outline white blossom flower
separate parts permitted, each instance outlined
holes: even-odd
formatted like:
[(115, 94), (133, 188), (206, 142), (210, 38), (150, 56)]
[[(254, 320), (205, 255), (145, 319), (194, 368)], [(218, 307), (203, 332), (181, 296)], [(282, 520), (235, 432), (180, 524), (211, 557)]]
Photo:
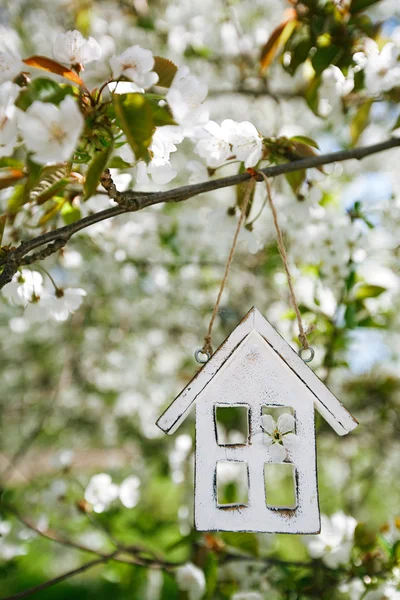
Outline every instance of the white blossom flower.
[(20, 91), (19, 87), (15, 84), (9, 81), (7, 81), (0, 85), (0, 156), (9, 156), (13, 153), (17, 139), (18, 132), (17, 128), (16, 109), (14, 103)]
[(6, 81), (9, 81), (13, 79), (22, 71), (24, 66), (22, 62), (19, 58), (14, 56), (8, 52), (0, 51), (0, 84)]
[(362, 597), (365, 600), (400, 600), (400, 591), (398, 587), (395, 583), (390, 582), (386, 582), (375, 590), (368, 591), (366, 595)]
[(339, 68), (331, 64), (322, 74), (322, 82), (319, 88), (319, 100), (318, 111), (321, 116), (326, 117), (332, 113), (341, 110), (342, 98), (348, 95), (352, 90), (354, 86), (354, 74), (350, 70), (346, 77)]
[(78, 64), (83, 65), (99, 59), (101, 58), (102, 54), (101, 48), (97, 41), (92, 37), (85, 39), (79, 31), (75, 30), (58, 34), (54, 42), (52, 51), (55, 59), (60, 62), (73, 65)]
[(370, 95), (376, 95), (392, 89), (400, 84), (400, 63), (398, 62), (399, 54), (399, 49), (391, 42), (386, 43), (384, 47), (380, 50), (376, 43), (369, 39), (365, 53), (358, 53), (354, 56), (354, 60), (358, 63), (360, 67), (364, 67), (365, 81), (365, 87)]
[(321, 534), (303, 539), (308, 549), (309, 555), (313, 558), (322, 558), (322, 561), (329, 567), (334, 569), (341, 565), (349, 562), (354, 538), (354, 533), (357, 522), (353, 517), (347, 516), (342, 512), (337, 512), (330, 518), (325, 515), (321, 516)]
[(187, 563), (176, 570), (176, 579), (178, 587), (181, 591), (187, 591), (189, 600), (200, 600), (203, 596), (205, 591), (206, 585), (205, 577), (203, 571), (191, 563)]
[(277, 423), (272, 416), (268, 414), (262, 415), (262, 425), (264, 432), (268, 435), (264, 436), (263, 442), (269, 447), (270, 456), (273, 462), (280, 462), (284, 461), (287, 455), (287, 451), (296, 448), (299, 442), (297, 435), (293, 433), (295, 425), (295, 421), (293, 416), (285, 413), (279, 416)]
[(149, 183), (149, 175), (156, 184), (164, 184), (168, 183), (177, 175), (177, 171), (173, 169), (169, 159), (171, 153), (177, 150), (176, 144), (183, 142), (184, 136), (181, 128), (176, 126), (163, 126), (157, 128), (154, 134), (150, 145), (149, 150), (153, 157), (148, 165), (143, 161), (139, 161), (137, 165), (137, 181), (140, 185)]
[(133, 475), (126, 478), (121, 484), (119, 490), (119, 497), (122, 504), (127, 508), (132, 508), (137, 505), (140, 495), (139, 489), (140, 487), (140, 479)]
[(227, 140), (231, 144), (233, 154), (235, 154), (237, 159), (244, 162), (246, 168), (255, 167), (261, 158), (262, 156), (262, 139), (256, 128), (249, 121), (244, 121), (239, 123), (229, 119), (222, 121), (221, 127)]
[(189, 183), (199, 183), (208, 180), (209, 176), (207, 168), (204, 164), (199, 161), (191, 160), (186, 163), (186, 167), (190, 174), (189, 179)]
[(348, 595), (351, 600), (361, 600), (365, 592), (365, 586), (363, 582), (359, 579), (353, 579), (348, 582), (341, 584), (338, 588), (340, 592)]
[(63, 162), (67, 161), (73, 153), (76, 147), (84, 125), (84, 120), (75, 100), (71, 96), (67, 96), (58, 107), (50, 103), (35, 101), (25, 112), (18, 110), (18, 124), (27, 149), (33, 153), (33, 160), (41, 164)]
[(226, 128), (219, 126), (215, 121), (210, 121), (204, 128), (208, 135), (197, 142), (196, 147), (197, 152), (201, 157), (205, 158), (206, 162), (209, 167), (215, 168), (223, 164), (232, 154), (231, 146), (227, 138), (227, 133)]
[(154, 66), (154, 58), (152, 52), (137, 45), (128, 48), (120, 55), (111, 57), (110, 60), (113, 76), (115, 79), (124, 76), (133, 81), (138, 87), (138, 89), (147, 88), (158, 82), (158, 74), (152, 70)]
[(39, 272), (26, 269), (22, 269), (21, 272), (14, 275), (13, 280), (6, 286), (2, 290), (3, 296), (15, 304), (25, 306), (30, 302), (31, 302), (33, 297), (38, 297), (41, 295), (43, 286), (43, 277)]
[(61, 290), (59, 290), (55, 297), (51, 307), (51, 316), (58, 321), (64, 321), (68, 318), (69, 314), (74, 312), (79, 308), (83, 301), (83, 299), (86, 295), (86, 291), (81, 288), (68, 288)]
[(87, 501), (92, 504), (95, 512), (99, 513), (104, 512), (117, 497), (118, 499), (119, 489), (118, 485), (114, 484), (110, 475), (106, 473), (101, 473), (95, 475), (91, 478), (87, 487), (86, 488), (84, 496)]
[(199, 81), (195, 76), (191, 75), (188, 67), (181, 67), (178, 70), (166, 95), (166, 99), (172, 111), (174, 118), (178, 124), (187, 129), (188, 135), (196, 126), (205, 125), (208, 121), (209, 114), (207, 109), (203, 104), (208, 92), (207, 85)]

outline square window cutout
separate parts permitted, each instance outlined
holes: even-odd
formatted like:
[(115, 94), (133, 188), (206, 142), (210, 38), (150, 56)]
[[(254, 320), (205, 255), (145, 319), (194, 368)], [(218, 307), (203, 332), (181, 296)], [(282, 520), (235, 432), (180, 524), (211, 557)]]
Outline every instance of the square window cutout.
[(215, 410), (215, 420), (217, 440), (217, 445), (224, 446), (247, 445), (249, 442), (249, 407), (246, 405), (216, 405)]
[(297, 505), (296, 467), (292, 464), (286, 463), (266, 463), (264, 466), (264, 478), (266, 502), (268, 508), (277, 509), (294, 509)]
[(216, 478), (217, 500), (217, 505), (221, 508), (233, 506), (246, 506), (248, 503), (248, 492), (249, 484), (248, 465), (246, 462), (232, 461), (218, 461), (216, 467)]

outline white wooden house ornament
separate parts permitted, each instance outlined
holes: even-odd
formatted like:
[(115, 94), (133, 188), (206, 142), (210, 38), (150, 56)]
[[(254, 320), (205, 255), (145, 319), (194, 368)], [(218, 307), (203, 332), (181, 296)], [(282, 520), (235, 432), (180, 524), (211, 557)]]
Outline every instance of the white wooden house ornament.
[[(345, 435), (357, 426), (356, 420), (254, 306), (237, 327), (160, 417), (156, 424), (166, 433), (173, 434), (196, 404), (195, 509), (195, 528), (201, 531), (246, 531), (276, 533), (311, 534), (320, 532), (320, 520), (317, 483), (314, 406), (339, 435)], [(247, 473), (247, 501), (239, 504), (222, 504), (218, 503), (217, 476), (219, 464), (231, 462), (234, 466), (240, 464)], [(240, 444), (218, 444), (216, 410), (229, 406), (243, 407), (248, 418), (248, 437)], [(292, 506), (271, 506), (264, 480), (267, 467), (273, 462), (292, 470), (295, 500)], [(293, 415), (286, 414), (274, 422), (268, 412), (283, 406)]]

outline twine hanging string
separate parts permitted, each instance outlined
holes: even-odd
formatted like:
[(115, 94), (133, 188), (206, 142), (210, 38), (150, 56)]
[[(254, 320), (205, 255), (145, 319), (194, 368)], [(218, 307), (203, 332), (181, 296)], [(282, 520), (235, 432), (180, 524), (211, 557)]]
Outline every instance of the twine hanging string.
[(230, 268), (234, 255), (241, 227), (245, 219), (249, 203), (255, 184), (255, 179), (252, 178), (248, 183), (244, 195), (241, 209), (241, 213), (238, 221), (230, 251), (227, 261), (223, 278), (220, 287), (209, 324), (207, 332), (204, 338), (204, 344), (202, 348), (195, 353), (196, 359), (199, 362), (207, 362), (200, 359), (200, 354), (207, 355), (208, 359), (210, 358), (213, 352), (212, 345), (212, 331), (215, 319), (217, 315), (221, 299), (229, 273)]
[(293, 282), (288, 263), (287, 255), (283, 239), (283, 236), (279, 224), (277, 212), (273, 200), (270, 183), (267, 176), (262, 171), (258, 171), (257, 174), (262, 176), (265, 182), (266, 186), (268, 202), (271, 209), (274, 224), (276, 231), (278, 248), (284, 267), (286, 274), (292, 304), (295, 311), (299, 332), (298, 338), (302, 346), (299, 353), (302, 357), (302, 352), (307, 349), (310, 353), (309, 358), (302, 358), (306, 362), (310, 362), (314, 356), (314, 351), (310, 346), (307, 335), (311, 330), (306, 331), (303, 325), (301, 314), (297, 302), (294, 290)]

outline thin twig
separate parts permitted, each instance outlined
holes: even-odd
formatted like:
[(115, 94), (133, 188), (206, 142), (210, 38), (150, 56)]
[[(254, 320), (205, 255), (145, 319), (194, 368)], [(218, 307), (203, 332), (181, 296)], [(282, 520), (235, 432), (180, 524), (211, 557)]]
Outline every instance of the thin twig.
[[(181, 202), (200, 194), (240, 184), (250, 179), (251, 175), (247, 173), (240, 173), (235, 175), (186, 186), (161, 192), (149, 193), (137, 192), (133, 190), (118, 192), (120, 205), (96, 213), (83, 218), (71, 224), (48, 232), (30, 240), (21, 243), (19, 247), (9, 251), (0, 260), (0, 266), (5, 265), (0, 276), (0, 289), (10, 282), (21, 264), (24, 257), (34, 250), (57, 240), (68, 242), (72, 235), (98, 222), (129, 212), (141, 210), (150, 206), (166, 202)], [(270, 177), (352, 159), (360, 160), (368, 156), (382, 152), (386, 150), (400, 146), (400, 138), (390, 138), (384, 142), (368, 146), (310, 157), (262, 169), (261, 170), (266, 176)], [(45, 256), (59, 249), (57, 245), (48, 249)], [(41, 256), (37, 255), (34, 260), (39, 260)]]

